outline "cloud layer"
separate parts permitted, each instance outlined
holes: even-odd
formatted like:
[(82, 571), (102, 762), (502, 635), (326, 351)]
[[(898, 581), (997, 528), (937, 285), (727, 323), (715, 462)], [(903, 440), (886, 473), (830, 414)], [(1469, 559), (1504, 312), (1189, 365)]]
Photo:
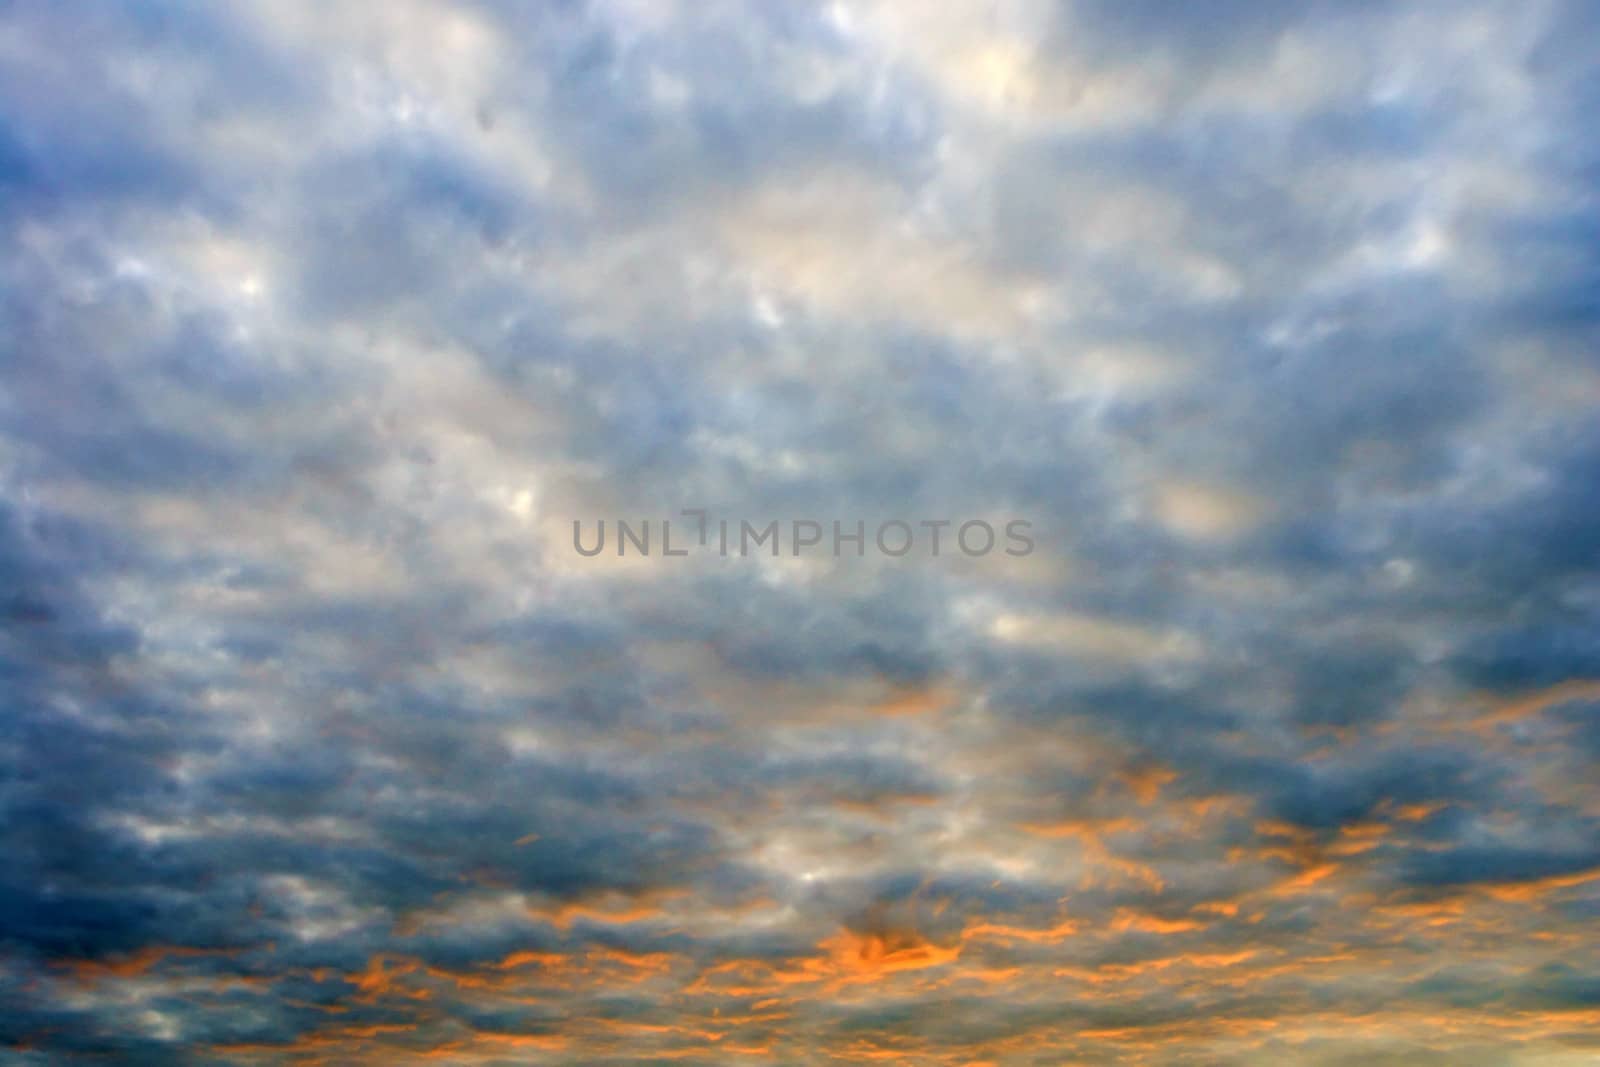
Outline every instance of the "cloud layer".
[[(1594, 1058), (1600, 1025), (1600, 400), (1596, 12), (1581, 2), (1338, 4), (1084, 2), (752, 4), (714, 2), (81, 4), (0, 4), (0, 964), (0, 1056), (6, 1063), (1402, 1064), (1571, 1066)], [(1038, 548), (1028, 556), (582, 558), (571, 547), (572, 520), (671, 518), (689, 506), (735, 520), (1029, 519)]]

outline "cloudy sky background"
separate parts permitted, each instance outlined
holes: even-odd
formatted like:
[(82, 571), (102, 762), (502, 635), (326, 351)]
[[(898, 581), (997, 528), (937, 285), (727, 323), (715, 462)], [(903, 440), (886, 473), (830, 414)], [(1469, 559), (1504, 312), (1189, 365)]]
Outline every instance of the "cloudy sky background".
[[(4, 1063), (255, 1064), (1424, 1064), (1578, 1066), (1600, 1054), (1600, 257), (1596, 251), (1600, 14), (1586, 2), (789, 4), (600, 0), (590, 3), (7, 3), (0, 10), (0, 1050)], [(736, 518), (1029, 518), (1039, 547), (1030, 557), (582, 559), (571, 550), (571, 519), (668, 517), (689, 506)]]

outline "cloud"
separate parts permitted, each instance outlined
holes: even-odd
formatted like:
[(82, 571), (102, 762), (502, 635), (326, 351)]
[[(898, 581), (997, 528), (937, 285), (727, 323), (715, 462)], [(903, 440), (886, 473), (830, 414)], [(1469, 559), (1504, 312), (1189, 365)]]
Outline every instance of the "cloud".
[[(24, 0), (0, 8), (0, 833), (0, 1041), (16, 1063), (628, 1063), (1563, 1063), (1592, 1054), (1600, 819), (1594, 796), (1600, 371), (1594, 363), (1593, 14), (1580, 4), (1222, 5), (1202, 12), (1144, 3), (762, 6), (604, 2), (64, 6)], [(1030, 520), (1032, 556), (578, 557), (571, 521), (673, 519), (693, 507), (733, 521)]]

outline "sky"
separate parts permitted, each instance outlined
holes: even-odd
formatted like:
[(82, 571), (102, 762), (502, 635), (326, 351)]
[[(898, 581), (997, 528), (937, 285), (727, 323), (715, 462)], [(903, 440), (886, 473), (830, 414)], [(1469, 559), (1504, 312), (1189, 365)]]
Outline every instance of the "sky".
[[(1600, 9), (1579, 0), (1156, 4), (1147, 0), (740, 3), (706, 0), (108, 2), (0, 1), (0, 1064), (207, 1064), (1214, 1065), (1577, 1067), (1600, 1059), (1600, 751)], [(572, 523), (693, 526), (682, 510), (782, 529), (780, 552), (577, 553)], [(950, 522), (942, 552), (790, 551), (790, 522)], [(1032, 551), (966, 554), (947, 539), (968, 522), (1028, 522)]]

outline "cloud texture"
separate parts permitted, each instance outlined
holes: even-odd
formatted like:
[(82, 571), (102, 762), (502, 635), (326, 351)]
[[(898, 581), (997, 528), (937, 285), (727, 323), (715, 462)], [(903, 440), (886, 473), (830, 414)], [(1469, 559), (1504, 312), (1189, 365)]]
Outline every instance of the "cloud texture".
[[(1597, 12), (1584, 2), (795, 4), (692, 2), (8, 3), (0, 25), (0, 1060), (20, 1064), (1428, 1064), (1577, 1066), (1600, 1053), (1600, 291)], [(735, 519), (1030, 519), (1038, 549), (1028, 556), (581, 558), (571, 520), (669, 518), (688, 506)]]

